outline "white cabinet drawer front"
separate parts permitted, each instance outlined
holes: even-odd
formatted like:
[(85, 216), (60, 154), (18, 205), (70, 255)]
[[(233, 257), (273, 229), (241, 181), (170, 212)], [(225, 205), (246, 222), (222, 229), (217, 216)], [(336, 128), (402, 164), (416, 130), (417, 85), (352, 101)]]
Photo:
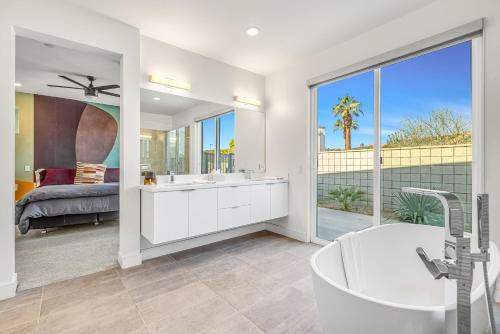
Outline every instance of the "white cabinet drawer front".
[(288, 216), (288, 183), (277, 183), (270, 186), (271, 190), (271, 208), (270, 219), (273, 219)]
[(218, 208), (229, 208), (237, 206), (248, 205), (250, 204), (250, 186), (233, 186), (229, 187), (218, 188)]
[(246, 205), (232, 208), (219, 209), (218, 218), (218, 229), (219, 231), (227, 229), (235, 228), (241, 226), (247, 225), (251, 223), (250, 216), (250, 205)]
[(188, 237), (188, 192), (180, 191), (175, 191), (173, 192), (164, 192), (155, 194), (154, 199), (154, 207), (155, 243), (161, 243), (186, 238)]
[(217, 215), (218, 211), (217, 206), (217, 189), (198, 189), (189, 192), (189, 236), (191, 237), (218, 231), (217, 230)]
[(271, 184), (264, 184), (262, 185), (255, 185), (251, 186), (251, 222), (253, 223), (266, 221), (270, 219), (270, 194)]

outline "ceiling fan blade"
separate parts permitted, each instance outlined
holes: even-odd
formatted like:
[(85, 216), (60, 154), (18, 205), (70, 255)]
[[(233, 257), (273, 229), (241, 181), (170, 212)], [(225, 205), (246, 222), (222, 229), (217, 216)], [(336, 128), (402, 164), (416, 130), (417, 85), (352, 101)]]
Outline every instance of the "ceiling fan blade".
[(100, 91), (101, 90), (107, 90), (111, 89), (120, 88), (120, 86), (116, 84), (111, 84), (113, 85), (109, 85), (94, 87), (94, 88)]
[(47, 84), (48, 87), (64, 88), (75, 89), (81, 90), (84, 88), (76, 87), (65, 86), (55, 85)]
[(108, 92), (104, 91), (99, 91), (99, 94), (109, 95), (111, 96), (120, 97), (120, 95), (118, 94)]
[(88, 88), (88, 87), (70, 78), (63, 75), (60, 75), (58, 76), (64, 79), (74, 83), (84, 88)]

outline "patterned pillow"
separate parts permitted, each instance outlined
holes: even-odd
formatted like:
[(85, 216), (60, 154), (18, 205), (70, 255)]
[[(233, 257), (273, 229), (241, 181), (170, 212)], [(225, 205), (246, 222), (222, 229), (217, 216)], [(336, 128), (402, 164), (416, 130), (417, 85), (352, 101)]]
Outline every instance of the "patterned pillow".
[(87, 163), (77, 162), (77, 166), (76, 173), (74, 181), (74, 184), (100, 184), (104, 183), (104, 177), (106, 170), (107, 165), (99, 164), (93, 164)]

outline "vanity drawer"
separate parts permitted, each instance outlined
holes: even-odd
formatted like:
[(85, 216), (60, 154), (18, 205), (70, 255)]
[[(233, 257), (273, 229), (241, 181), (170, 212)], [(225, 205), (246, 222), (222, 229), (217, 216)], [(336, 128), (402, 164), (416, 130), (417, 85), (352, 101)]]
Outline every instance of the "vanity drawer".
[(236, 206), (250, 205), (250, 186), (230, 186), (228, 187), (223, 187), (218, 189), (218, 208), (220, 209), (238, 207)]
[(218, 229), (219, 231), (238, 227), (250, 224), (251, 223), (250, 214), (250, 205), (246, 205), (242, 206), (239, 206), (221, 209), (219, 209), (218, 220)]

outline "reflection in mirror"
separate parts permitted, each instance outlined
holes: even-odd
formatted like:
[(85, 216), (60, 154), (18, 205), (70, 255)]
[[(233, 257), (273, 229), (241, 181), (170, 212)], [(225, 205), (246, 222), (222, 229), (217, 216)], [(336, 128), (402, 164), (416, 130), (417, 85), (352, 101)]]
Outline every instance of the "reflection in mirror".
[(217, 171), (221, 173), (231, 173), (235, 172), (235, 135), (234, 131), (235, 115), (234, 111), (229, 112), (200, 121), (201, 125), (201, 138), (202, 142), (201, 147), (201, 174)]
[(158, 175), (164, 175), (170, 171), (176, 174), (206, 174), (214, 172), (231, 173), (247, 170), (258, 172), (265, 172), (265, 116), (263, 112), (248, 109), (238, 106), (231, 106), (194, 99), (145, 89), (141, 89), (141, 171), (151, 171)]

